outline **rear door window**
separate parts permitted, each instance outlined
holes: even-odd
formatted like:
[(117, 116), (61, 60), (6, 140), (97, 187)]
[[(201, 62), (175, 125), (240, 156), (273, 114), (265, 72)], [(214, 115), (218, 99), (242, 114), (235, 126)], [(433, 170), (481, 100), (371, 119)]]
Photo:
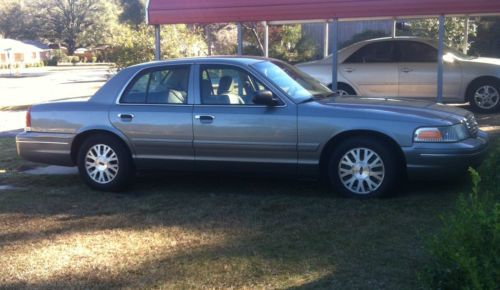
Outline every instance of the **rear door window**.
[(382, 41), (384, 42), (379, 42), (368, 44), (362, 47), (355, 52), (349, 57), (347, 59), (344, 63), (393, 63), (397, 62), (396, 52), (395, 45), (393, 41)]
[(187, 104), (189, 81), (189, 66), (172, 66), (145, 70), (145, 71), (135, 78), (125, 91), (120, 100), (121, 103), (134, 104)]

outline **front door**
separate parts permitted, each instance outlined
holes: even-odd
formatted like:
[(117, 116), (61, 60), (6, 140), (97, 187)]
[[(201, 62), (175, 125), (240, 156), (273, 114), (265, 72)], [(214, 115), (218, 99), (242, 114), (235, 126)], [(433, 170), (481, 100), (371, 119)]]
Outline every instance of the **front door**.
[(256, 91), (269, 89), (261, 81), (243, 68), (227, 65), (214, 65), (200, 65), (199, 75), (200, 103), (195, 105), (193, 113), (194, 123), (194, 141), (196, 168), (204, 170), (216, 170), (243, 171), (269, 173), (283, 172), (288, 173), (295, 173), (297, 166), (297, 119), (296, 105), (280, 100), (276, 106), (255, 105), (252, 100)]
[(113, 125), (123, 133), (132, 142), (136, 165), (140, 168), (147, 169), (156, 168), (182, 170), (192, 170), (194, 166), (194, 158), (192, 120), (192, 90), (189, 85), (190, 65), (165, 66), (144, 70), (136, 76), (125, 90), (118, 103), (110, 109), (109, 117)]

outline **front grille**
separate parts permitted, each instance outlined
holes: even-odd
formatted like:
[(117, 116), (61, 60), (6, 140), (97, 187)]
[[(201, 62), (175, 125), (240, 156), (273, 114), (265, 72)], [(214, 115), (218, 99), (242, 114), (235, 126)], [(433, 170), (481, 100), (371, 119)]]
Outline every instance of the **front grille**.
[(473, 114), (469, 114), (465, 117), (464, 122), (471, 136), (475, 138), (477, 135), (479, 128), (479, 126)]

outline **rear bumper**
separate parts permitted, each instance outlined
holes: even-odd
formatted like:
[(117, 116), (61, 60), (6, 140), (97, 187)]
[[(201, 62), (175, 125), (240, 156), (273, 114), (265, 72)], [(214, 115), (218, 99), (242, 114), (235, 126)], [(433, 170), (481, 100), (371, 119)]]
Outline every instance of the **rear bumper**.
[(21, 132), (16, 137), (16, 141), (17, 151), (20, 157), (26, 160), (43, 163), (50, 164), (68, 166), (74, 166), (74, 163), (71, 157), (71, 144), (74, 136), (73, 134), (51, 133), (27, 132)]
[(488, 135), (484, 131), (479, 131), (477, 138), (471, 138), (455, 143), (416, 143), (411, 147), (407, 147), (403, 148), (407, 165), (407, 174), (410, 179), (439, 179), (455, 177), (466, 172), (469, 167), (478, 167), (484, 159), (487, 152), (489, 141)]

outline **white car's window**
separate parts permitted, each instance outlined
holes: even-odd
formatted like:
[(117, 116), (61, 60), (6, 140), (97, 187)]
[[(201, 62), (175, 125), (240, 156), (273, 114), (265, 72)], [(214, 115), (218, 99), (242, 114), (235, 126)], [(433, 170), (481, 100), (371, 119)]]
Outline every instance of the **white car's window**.
[(120, 100), (121, 103), (144, 104), (187, 104), (187, 98), (189, 78), (189, 66), (177, 66), (173, 67), (147, 70), (135, 78)]
[(345, 63), (393, 63), (397, 62), (396, 51), (395, 46), (393, 41), (385, 41), (381, 42), (371, 43), (364, 46), (359, 49), (346, 59)]
[(437, 50), (433, 47), (427, 44), (421, 42), (413, 41), (399, 41), (398, 43), (400, 55), (399, 61), (402, 62), (428, 63), (433, 63), (437, 62)]

